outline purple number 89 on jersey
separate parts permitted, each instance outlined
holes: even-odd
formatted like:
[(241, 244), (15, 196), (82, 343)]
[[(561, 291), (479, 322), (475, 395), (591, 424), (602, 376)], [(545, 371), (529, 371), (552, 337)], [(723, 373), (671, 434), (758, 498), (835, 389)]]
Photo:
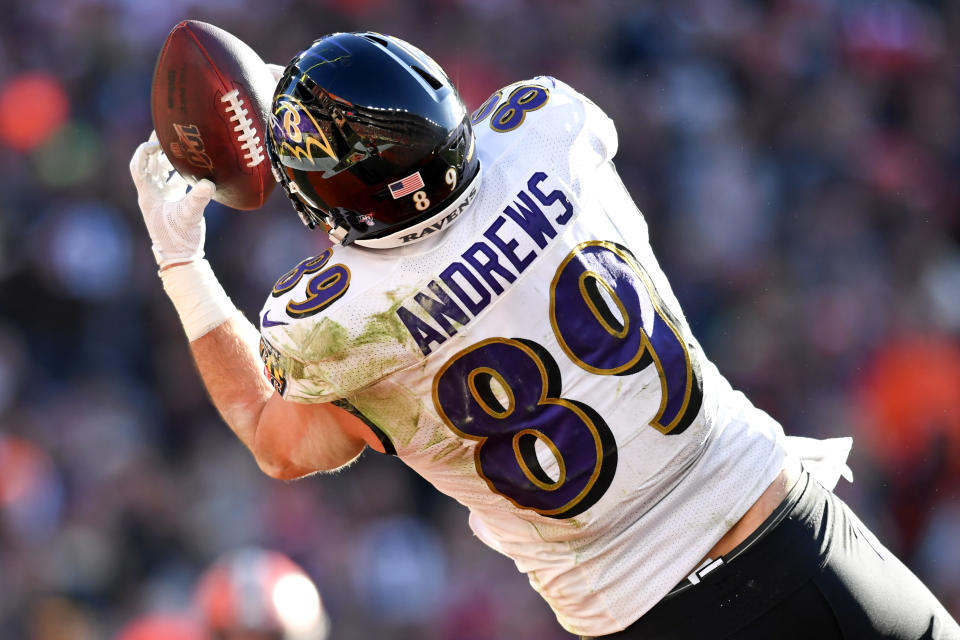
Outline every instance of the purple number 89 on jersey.
[(317, 256), (305, 259), (278, 280), (273, 289), (271, 296), (277, 297), (293, 289), (305, 275), (316, 273), (308, 282), (304, 292), (306, 298), (300, 301), (290, 300), (286, 306), (286, 313), (293, 318), (302, 318), (311, 316), (324, 310), (345, 294), (350, 284), (350, 271), (344, 264), (327, 265), (333, 253), (331, 249), (327, 249)]
[(558, 365), (542, 346), (532, 341), (490, 338), (463, 350), (446, 363), (435, 379), (434, 398), (441, 420), (462, 437), (480, 441), (474, 452), (477, 470), (494, 492), (502, 495), (519, 507), (534, 510), (543, 515), (561, 518), (573, 517), (593, 504), (608, 487), (616, 466), (616, 448), (610, 428), (593, 409), (581, 403), (558, 397), (562, 384)]
[(550, 319), (556, 337), (565, 354), (579, 367), (594, 374), (626, 376), (641, 371), (654, 364), (660, 379), (661, 405), (650, 425), (665, 434), (682, 433), (700, 410), (701, 390), (699, 371), (678, 328), (678, 323), (668, 311), (645, 271), (629, 250), (614, 243), (593, 240), (578, 245), (559, 266), (551, 286)]
[(506, 101), (500, 103), (502, 96), (502, 91), (497, 91), (486, 100), (471, 116), (471, 124), (475, 126), (491, 115), (489, 124), (492, 130), (501, 133), (512, 131), (522, 125), (528, 112), (538, 110), (546, 104), (550, 96), (549, 90), (544, 87), (534, 84), (519, 86), (508, 95)]
[[(489, 338), (457, 353), (439, 370), (434, 383), (434, 404), (443, 422), (460, 436), (479, 441), (474, 453), (477, 471), (493, 490), (518, 506), (555, 518), (572, 518), (597, 502), (610, 485), (617, 466), (617, 445), (605, 420), (587, 404), (560, 397), (562, 385), (559, 366), (543, 346), (529, 340)], [(649, 425), (665, 435), (681, 434), (692, 423), (702, 406), (702, 381), (698, 365), (679, 328), (642, 266), (628, 249), (612, 242), (592, 241), (579, 244), (559, 265), (551, 285), (549, 317), (558, 345), (572, 362), (590, 374), (628, 376), (654, 365), (660, 381), (661, 399), (659, 409)]]

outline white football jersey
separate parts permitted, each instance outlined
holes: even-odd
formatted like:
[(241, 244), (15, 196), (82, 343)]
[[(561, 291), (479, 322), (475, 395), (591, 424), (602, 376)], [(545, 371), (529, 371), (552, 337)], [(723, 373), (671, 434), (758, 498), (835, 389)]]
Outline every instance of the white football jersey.
[(386, 251), (337, 246), (300, 263), (278, 281), (261, 314), (262, 351), (271, 380), (286, 399), (308, 403), (335, 401), (360, 413), (397, 456), (439, 489), (470, 508), (470, 525), (484, 543), (512, 558), (555, 611), (561, 624), (574, 634), (603, 635), (629, 626), (683, 579), (772, 482), (785, 458), (782, 427), (731, 387), (701, 351), (650, 248), (645, 221), (622, 184), (611, 161), (618, 147), (614, 123), (593, 103), (555, 78), (539, 77), (498, 90), (472, 117), (483, 175), (471, 207), (447, 228), (423, 229), (410, 245)]

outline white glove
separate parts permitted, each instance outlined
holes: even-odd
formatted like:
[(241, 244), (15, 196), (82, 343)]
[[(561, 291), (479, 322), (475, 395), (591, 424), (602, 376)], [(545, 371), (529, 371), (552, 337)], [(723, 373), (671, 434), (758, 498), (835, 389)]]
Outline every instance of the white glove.
[(267, 66), (271, 72), (274, 78), (275, 82), (279, 82), (279, 81), (283, 75), (286, 66), (269, 63), (265, 66)]
[(215, 183), (205, 179), (199, 181), (188, 193), (186, 181), (176, 172), (163, 152), (154, 132), (148, 141), (138, 147), (130, 161), (130, 171), (138, 193), (138, 202), (150, 237), (155, 258), (161, 269), (172, 264), (198, 261), (204, 257), (205, 224), (203, 214), (205, 208), (215, 193)]

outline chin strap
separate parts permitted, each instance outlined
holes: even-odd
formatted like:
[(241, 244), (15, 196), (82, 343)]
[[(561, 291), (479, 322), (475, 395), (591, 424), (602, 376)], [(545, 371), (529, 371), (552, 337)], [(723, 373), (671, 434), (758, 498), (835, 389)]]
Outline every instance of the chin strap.
[(343, 244), (344, 241), (349, 233), (349, 229), (342, 226), (337, 226), (329, 229), (328, 234), (329, 237), (334, 244)]

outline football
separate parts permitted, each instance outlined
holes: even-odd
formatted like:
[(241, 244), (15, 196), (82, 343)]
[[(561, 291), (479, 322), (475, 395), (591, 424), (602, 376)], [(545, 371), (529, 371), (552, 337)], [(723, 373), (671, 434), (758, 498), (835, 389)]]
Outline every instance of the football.
[(214, 182), (217, 188), (214, 199), (235, 209), (248, 210), (259, 208), (275, 186), (265, 146), (267, 138), (266, 128), (275, 82), (270, 70), (258, 54), (237, 37), (217, 27), (200, 21), (186, 20), (176, 25), (168, 35), (155, 65), (151, 93), (151, 107), (153, 123), (160, 144), (175, 169), (192, 185), (204, 177)]

